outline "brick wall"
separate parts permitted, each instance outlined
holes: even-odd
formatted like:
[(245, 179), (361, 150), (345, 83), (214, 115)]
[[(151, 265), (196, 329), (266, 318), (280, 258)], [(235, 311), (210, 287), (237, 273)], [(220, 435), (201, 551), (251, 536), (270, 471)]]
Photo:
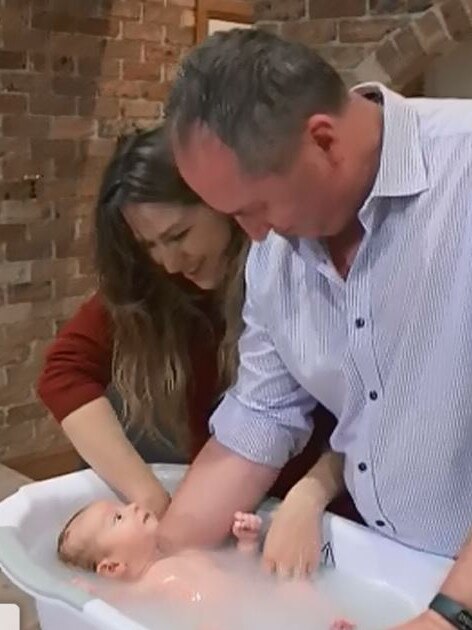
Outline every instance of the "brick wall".
[(472, 35), (472, 0), (255, 0), (256, 17), (259, 27), (270, 29), (285, 36), (317, 48), (322, 55), (339, 70), (348, 84), (370, 80), (378, 80), (397, 89), (403, 89), (424, 71), (433, 56), (446, 53), (459, 42)]
[(68, 318), (94, 285), (89, 235), (94, 198), (101, 171), (114, 145), (114, 138), (125, 130), (152, 125), (161, 113), (162, 102), (182, 52), (194, 42), (194, 0), (0, 0), (1, 25), (0, 54), (0, 419), (0, 460), (60, 448), (65, 440), (35, 398), (34, 385), (45, 349), (64, 320)]

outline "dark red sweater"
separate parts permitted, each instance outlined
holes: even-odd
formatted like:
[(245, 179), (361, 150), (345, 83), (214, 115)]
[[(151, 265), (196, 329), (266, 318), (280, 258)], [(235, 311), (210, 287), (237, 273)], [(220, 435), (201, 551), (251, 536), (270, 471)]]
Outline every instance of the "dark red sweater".
[[(111, 380), (111, 371), (113, 340), (113, 322), (99, 295), (95, 295), (84, 303), (74, 316), (61, 330), (47, 352), (44, 366), (38, 382), (38, 394), (59, 423), (68, 415), (85, 404), (103, 395)], [(191, 442), (191, 460), (195, 457), (209, 437), (208, 420), (217, 395), (217, 375), (216, 352), (209, 352), (207, 347), (193, 350), (191, 357), (196, 381), (188, 401)], [(275, 496), (283, 497), (291, 486), (299, 480), (316, 462), (327, 442), (335, 424), (335, 418), (319, 405), (314, 413), (315, 419), (315, 429), (308, 444), (302, 453), (286, 465), (272, 491)], [(348, 516), (357, 517), (351, 502), (343, 500), (338, 511)]]

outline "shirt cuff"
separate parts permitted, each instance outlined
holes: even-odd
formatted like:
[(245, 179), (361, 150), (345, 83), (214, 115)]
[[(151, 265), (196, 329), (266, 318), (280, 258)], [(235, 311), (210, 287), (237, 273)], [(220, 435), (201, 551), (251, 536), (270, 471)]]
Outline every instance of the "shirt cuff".
[[(276, 417), (269, 412), (256, 412), (243, 405), (233, 394), (228, 393), (210, 419), (209, 424), (211, 432), (219, 443), (232, 451), (253, 462), (275, 468), (280, 469), (285, 465), (290, 458), (302, 451), (310, 436), (311, 430), (306, 424), (303, 418), (297, 418), (297, 423), (290, 419), (284, 419), (283, 424), (280, 418)], [(302, 428), (305, 423), (306, 428)]]

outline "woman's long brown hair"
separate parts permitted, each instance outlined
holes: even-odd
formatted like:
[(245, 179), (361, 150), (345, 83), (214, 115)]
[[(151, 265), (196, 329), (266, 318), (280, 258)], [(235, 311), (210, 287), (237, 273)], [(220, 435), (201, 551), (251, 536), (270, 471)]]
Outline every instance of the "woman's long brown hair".
[[(122, 398), (126, 422), (156, 438), (188, 449), (188, 415), (187, 402), (193, 376), (189, 352), (196, 338), (206, 335), (213, 346), (218, 341), (219, 393), (223, 392), (234, 380), (238, 364), (237, 341), (242, 329), (241, 309), (244, 298), (244, 267), (248, 246), (247, 239), (238, 227), (232, 224), (232, 236), (227, 252), (227, 270), (221, 286), (211, 295), (205, 294), (189, 284), (179, 283), (153, 262), (134, 237), (123, 216), (123, 209), (127, 203), (156, 203), (191, 207), (203, 201), (189, 188), (180, 176), (171, 153), (164, 129), (159, 127), (121, 140), (104, 175), (95, 213), (96, 256), (100, 290), (114, 322), (113, 382)], [(204, 300), (208, 306), (208, 300), (213, 301), (215, 315), (219, 313), (222, 331), (215, 337), (214, 325), (200, 306)]]

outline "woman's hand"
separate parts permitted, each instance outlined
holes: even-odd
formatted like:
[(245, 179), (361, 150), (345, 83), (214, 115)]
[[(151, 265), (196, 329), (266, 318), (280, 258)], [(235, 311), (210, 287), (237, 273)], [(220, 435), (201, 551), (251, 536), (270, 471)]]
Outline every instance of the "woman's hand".
[(320, 560), (322, 525), (322, 518), (324, 510), (324, 505), (317, 501), (303, 485), (297, 484), (291, 490), (275, 513), (265, 541), (263, 552), (263, 562), (265, 567), (269, 572), (274, 573), (281, 577), (307, 577), (317, 568)]
[(161, 484), (156, 479), (156, 484), (145, 494), (136, 496), (133, 501), (141, 507), (148, 510), (152, 511), (158, 519), (162, 518), (167, 510), (171, 502), (171, 497)]

